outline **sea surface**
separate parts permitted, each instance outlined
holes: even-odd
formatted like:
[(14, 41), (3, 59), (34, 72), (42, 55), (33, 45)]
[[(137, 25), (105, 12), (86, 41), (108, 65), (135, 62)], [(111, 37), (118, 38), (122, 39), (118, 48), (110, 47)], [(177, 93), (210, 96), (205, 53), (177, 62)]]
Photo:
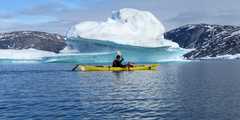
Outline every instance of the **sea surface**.
[(72, 72), (73, 64), (0, 64), (0, 120), (126, 120), (217, 120), (240, 120), (240, 61), (236, 60), (204, 60), (206, 61), (182, 62), (178, 62), (162, 63), (157, 71), (114, 72)]

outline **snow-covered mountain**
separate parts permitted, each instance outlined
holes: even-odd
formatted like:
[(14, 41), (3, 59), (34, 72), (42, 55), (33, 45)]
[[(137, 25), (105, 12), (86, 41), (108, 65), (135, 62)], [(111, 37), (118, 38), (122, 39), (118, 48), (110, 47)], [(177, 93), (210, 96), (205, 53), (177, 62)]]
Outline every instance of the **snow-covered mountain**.
[(165, 29), (163, 25), (152, 13), (145, 11), (138, 10), (129, 8), (125, 8), (118, 11), (114, 11), (112, 12), (112, 16), (105, 22), (98, 22), (92, 21), (82, 22), (72, 27), (68, 34), (67, 33), (68, 38), (77, 37), (92, 39), (99, 40), (109, 41), (121, 44), (136, 46), (152, 47), (171, 46), (178, 46), (177, 44), (170, 41), (164, 39), (163, 35), (165, 31)]
[(65, 41), (63, 36), (57, 34), (53, 34), (44, 32), (32, 31), (15, 31), (17, 32), (4, 33), (0, 33), (0, 49), (19, 49), (17, 50), (24, 49), (28, 49), (32, 48), (34, 49), (48, 51), (57, 53), (65, 47), (66, 45)]
[(240, 52), (240, 26), (220, 25), (199, 24), (189, 24), (191, 25), (186, 25), (170, 31), (165, 33), (165, 38), (173, 41), (178, 43), (180, 47), (194, 49), (196, 49), (184, 55), (184, 57), (190, 59), (208, 57), (213, 57), (225, 55), (232, 55), (239, 54)]

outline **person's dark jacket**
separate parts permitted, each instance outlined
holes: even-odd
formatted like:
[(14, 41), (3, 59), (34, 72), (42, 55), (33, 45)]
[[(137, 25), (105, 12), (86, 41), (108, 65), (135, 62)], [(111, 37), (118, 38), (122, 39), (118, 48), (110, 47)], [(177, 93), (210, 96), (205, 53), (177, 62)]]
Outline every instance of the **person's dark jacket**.
[(125, 60), (122, 58), (120, 60), (116, 59), (114, 61), (113, 60), (112, 67), (123, 67), (125, 66), (121, 63)]

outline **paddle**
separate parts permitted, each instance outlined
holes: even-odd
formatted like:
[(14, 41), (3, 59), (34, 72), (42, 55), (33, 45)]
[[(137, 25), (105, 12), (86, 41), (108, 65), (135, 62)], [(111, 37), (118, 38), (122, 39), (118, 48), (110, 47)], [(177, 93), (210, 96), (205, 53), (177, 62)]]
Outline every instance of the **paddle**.
[(77, 69), (79, 65), (76, 65), (72, 70), (72, 71), (76, 71), (76, 69)]
[(118, 50), (116, 53), (118, 53), (116, 54), (122, 57), (122, 55), (121, 51)]

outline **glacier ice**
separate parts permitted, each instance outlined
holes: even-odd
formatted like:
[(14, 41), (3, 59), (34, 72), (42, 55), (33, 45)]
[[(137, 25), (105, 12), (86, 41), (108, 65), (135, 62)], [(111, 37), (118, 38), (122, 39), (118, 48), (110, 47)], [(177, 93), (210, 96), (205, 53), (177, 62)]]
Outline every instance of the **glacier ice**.
[(44, 57), (54, 56), (58, 55), (55, 53), (46, 51), (38, 50), (30, 48), (31, 49), (24, 49), (20, 50), (12, 49), (0, 49), (0, 59), (7, 59), (22, 60), (40, 60)]
[(165, 46), (174, 47), (178, 47), (178, 44), (168, 40), (165, 40), (163, 35), (165, 31), (165, 29), (162, 23), (151, 13), (147, 11), (143, 11), (130, 8), (125, 8), (118, 11), (113, 11), (112, 14), (111, 18), (110, 18), (105, 22), (97, 22), (93, 21), (81, 22), (71, 28), (67, 35), (68, 38), (72, 38), (77, 37), (92, 39), (98, 40), (102, 40), (114, 42), (120, 44), (130, 45), (134, 46), (153, 47), (160, 47)]

